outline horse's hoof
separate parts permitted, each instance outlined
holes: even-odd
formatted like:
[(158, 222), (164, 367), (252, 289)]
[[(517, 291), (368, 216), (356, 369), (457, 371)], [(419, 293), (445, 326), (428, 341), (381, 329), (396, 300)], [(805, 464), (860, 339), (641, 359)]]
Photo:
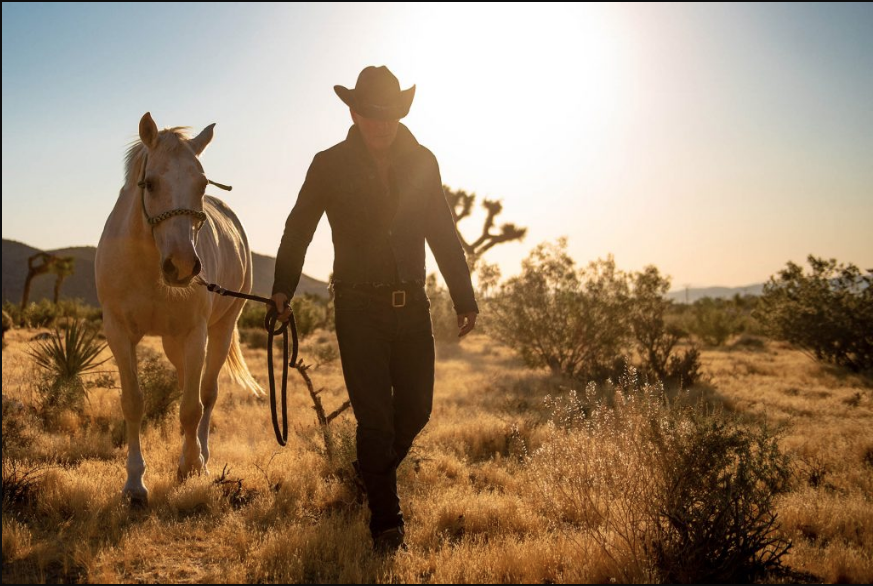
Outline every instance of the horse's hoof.
[(197, 459), (193, 460), (193, 464), (187, 467), (184, 458), (180, 458), (180, 462), (177, 471), (177, 478), (181, 483), (187, 478), (196, 474), (200, 474), (205, 467), (205, 463), (203, 458), (199, 453)]
[(145, 489), (141, 491), (126, 490), (122, 492), (122, 500), (133, 510), (142, 510), (148, 508), (148, 491)]
[[(188, 478), (193, 476), (202, 474), (205, 471), (192, 468), (188, 473), (184, 473), (181, 467), (177, 467), (177, 480), (181, 483), (185, 481)], [(206, 471), (207, 476), (209, 471)]]

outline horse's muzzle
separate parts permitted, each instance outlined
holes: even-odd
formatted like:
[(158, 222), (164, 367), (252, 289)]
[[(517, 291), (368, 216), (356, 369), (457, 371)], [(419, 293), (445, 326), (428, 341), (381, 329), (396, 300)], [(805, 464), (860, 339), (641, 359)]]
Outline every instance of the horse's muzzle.
[(162, 274), (164, 282), (169, 286), (174, 287), (187, 287), (196, 276), (202, 271), (202, 265), (200, 259), (196, 257), (190, 272), (185, 275), (181, 275), (178, 267), (172, 258), (167, 258), (162, 265)]

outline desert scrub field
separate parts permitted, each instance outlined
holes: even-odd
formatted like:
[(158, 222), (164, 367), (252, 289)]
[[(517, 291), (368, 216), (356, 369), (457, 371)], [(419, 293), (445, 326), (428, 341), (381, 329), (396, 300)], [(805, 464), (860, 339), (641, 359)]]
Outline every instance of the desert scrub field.
[[(289, 446), (278, 448), (269, 425), (268, 403), (233, 387), (225, 376), (212, 423), (210, 474), (176, 482), (176, 470), (181, 442), (175, 402), (158, 407), (142, 435), (151, 505), (134, 511), (120, 501), (126, 451), (117, 377), (112, 359), (86, 377), (87, 400), (82, 408), (47, 407), (41, 375), (28, 353), (37, 330), (12, 330), (3, 351), (3, 582), (618, 582), (718, 578), (693, 546), (704, 543), (725, 554), (726, 574), (760, 580), (870, 583), (873, 579), (873, 396), (870, 379), (818, 364), (784, 344), (753, 339), (701, 353), (706, 381), (684, 396), (670, 394), (668, 407), (658, 389), (630, 379), (611, 389), (589, 389), (546, 372), (527, 369), (511, 351), (476, 332), (456, 346), (438, 346), (434, 415), (398, 474), (402, 503), (407, 519), (409, 552), (382, 560), (371, 553), (365, 511), (350, 475), (354, 434), (349, 411), (330, 424), (334, 450), (327, 455), (309, 396), (298, 374), (291, 371)], [(670, 509), (690, 523), (704, 506), (719, 507), (712, 494), (749, 513), (731, 527), (759, 531), (761, 550), (738, 558), (729, 534), (698, 537), (704, 527), (690, 525), (680, 536), (669, 524), (659, 524), (660, 506), (680, 493), (698, 495)], [(301, 358), (318, 366), (308, 371), (329, 412), (346, 399), (333, 333), (318, 330), (301, 345)], [(142, 368), (149, 368), (151, 387), (172, 393), (172, 376), (156, 339), (145, 339)], [(242, 346), (254, 377), (266, 385), (266, 351)], [(719, 493), (724, 471), (748, 489), (744, 494)], [(717, 454), (754, 463), (743, 471)], [(778, 564), (766, 563), (783, 550)]]

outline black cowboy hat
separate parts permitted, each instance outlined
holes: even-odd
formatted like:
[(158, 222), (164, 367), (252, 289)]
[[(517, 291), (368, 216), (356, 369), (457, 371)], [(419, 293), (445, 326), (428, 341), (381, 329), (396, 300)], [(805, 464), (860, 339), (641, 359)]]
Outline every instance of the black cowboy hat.
[(334, 90), (343, 102), (360, 115), (366, 118), (385, 120), (395, 120), (405, 117), (408, 113), (415, 94), (415, 85), (401, 92), (399, 81), (385, 66), (376, 67), (368, 66), (362, 70), (358, 77), (355, 88), (351, 90), (340, 85), (334, 86)]

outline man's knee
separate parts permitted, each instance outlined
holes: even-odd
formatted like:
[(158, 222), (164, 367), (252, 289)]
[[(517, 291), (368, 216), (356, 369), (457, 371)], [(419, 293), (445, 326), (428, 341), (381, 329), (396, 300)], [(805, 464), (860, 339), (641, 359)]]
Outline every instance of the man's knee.
[(395, 458), (394, 447), (395, 434), (393, 430), (368, 427), (359, 425), (357, 431), (357, 454), (362, 467), (367, 471), (379, 473), (389, 469)]
[(397, 436), (412, 441), (416, 435), (422, 431), (429, 421), (431, 413), (431, 406), (427, 405), (411, 411), (398, 418), (396, 432)]

